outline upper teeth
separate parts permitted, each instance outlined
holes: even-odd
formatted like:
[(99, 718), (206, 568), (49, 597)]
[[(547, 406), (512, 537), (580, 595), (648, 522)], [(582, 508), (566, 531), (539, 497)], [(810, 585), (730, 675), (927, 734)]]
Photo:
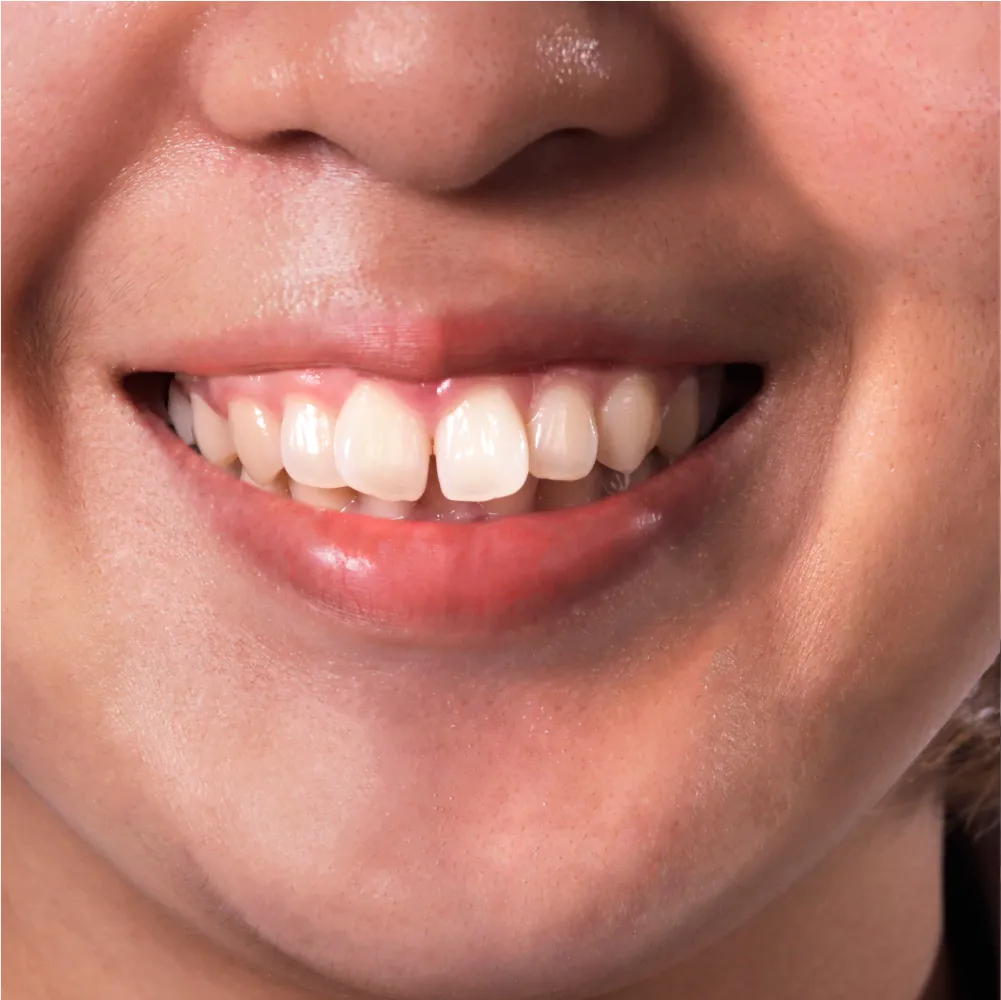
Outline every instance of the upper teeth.
[[(662, 406), (656, 380), (644, 373), (626, 372), (606, 380), (597, 400), (588, 385), (571, 377), (550, 379), (524, 411), (502, 381), (489, 379), (452, 394), (433, 427), (385, 382), (359, 379), (338, 410), (300, 393), (286, 396), (280, 418), (256, 399), (238, 396), (229, 402), (227, 420), (193, 387), (191, 398), (172, 383), (167, 403), (171, 422), (185, 442), (196, 443), (204, 456), (219, 466), (240, 460), (244, 478), (264, 486), (285, 470), (294, 496), (319, 506), (343, 509), (356, 493), (383, 501), (361, 509), (380, 516), (399, 517), (429, 489), (429, 465), (433, 451), (434, 494), (457, 504), (513, 498), (497, 510), (522, 508), (521, 494), (534, 493), (534, 479), (581, 484), (577, 492), (563, 490), (567, 497), (587, 498), (595, 494), (592, 472), (598, 463), (624, 476), (628, 483), (655, 446), (667, 460), (675, 461), (692, 447), (699, 432), (699, 377), (688, 375)], [(545, 506), (565, 506), (561, 493), (539, 487)]]

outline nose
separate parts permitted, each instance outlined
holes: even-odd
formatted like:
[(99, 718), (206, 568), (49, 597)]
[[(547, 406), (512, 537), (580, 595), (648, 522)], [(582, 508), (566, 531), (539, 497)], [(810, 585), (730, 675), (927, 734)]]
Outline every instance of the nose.
[(217, 5), (209, 14), (193, 64), (201, 109), (214, 126), (237, 142), (260, 145), (286, 133), (311, 133), (392, 184), (430, 191), (453, 191), (473, 186), (533, 144), (555, 133), (586, 133), (609, 141), (639, 136), (656, 128), (670, 103), (668, 51), (657, 25), (640, 4), (500, 3), (258, 3)]

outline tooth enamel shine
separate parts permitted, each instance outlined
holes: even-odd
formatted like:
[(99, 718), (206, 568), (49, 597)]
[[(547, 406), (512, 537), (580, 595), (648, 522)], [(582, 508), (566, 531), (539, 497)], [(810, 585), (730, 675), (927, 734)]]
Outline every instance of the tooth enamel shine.
[(285, 403), (281, 428), (281, 455), (284, 466), (290, 478), (304, 485), (325, 489), (339, 488), (347, 485), (337, 469), (334, 457), (333, 441), (336, 416), (324, 408), (306, 399), (291, 397)]
[(450, 500), (481, 502), (514, 494), (523, 486), (529, 473), (529, 448), (524, 422), (509, 393), (500, 386), (486, 386), (471, 391), (440, 421), (436, 430), (434, 444), (438, 477), (442, 493)]
[(427, 482), (431, 443), (422, 419), (396, 397), (394, 393), (373, 383), (363, 382), (356, 386), (342, 408), (334, 438), (334, 452), (338, 469), (345, 483), (359, 492), (387, 501), (417, 501), (423, 493)]

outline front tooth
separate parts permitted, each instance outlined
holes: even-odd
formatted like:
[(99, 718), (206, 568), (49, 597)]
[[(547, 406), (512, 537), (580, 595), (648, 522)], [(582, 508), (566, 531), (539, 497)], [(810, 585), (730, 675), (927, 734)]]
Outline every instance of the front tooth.
[(181, 440), (189, 446), (195, 445), (191, 399), (180, 389), (175, 380), (171, 380), (168, 390), (168, 416), (172, 426)]
[(281, 423), (276, 417), (252, 400), (240, 399), (230, 403), (229, 416), (230, 429), (237, 453), (244, 469), (257, 484), (271, 483), (282, 469), (283, 461), (281, 450)]
[(514, 494), (525, 484), (529, 471), (528, 441), (522, 418), (509, 393), (499, 386), (486, 386), (469, 392), (437, 425), (434, 444), (439, 482), (444, 496), (451, 500), (480, 502)]
[(396, 501), (386, 500), (366, 494), (359, 497), (358, 513), (382, 519), (399, 520), (409, 518), (414, 508), (414, 503), (409, 501)]
[(638, 467), (657, 440), (660, 429), (659, 398), (657, 388), (650, 378), (641, 374), (632, 374), (618, 380), (607, 397), (598, 414), (599, 447), (597, 456), (600, 463), (619, 472), (631, 473)]
[(310, 486), (291, 479), (290, 484), (290, 491), (293, 499), (318, 508), (339, 511), (343, 511), (355, 501), (357, 496), (356, 492), (348, 487), (332, 488), (327, 489)]
[(191, 401), (193, 434), (200, 452), (209, 461), (216, 465), (225, 466), (230, 465), (237, 457), (234, 444), (227, 419), (219, 414), (199, 395), (192, 395)]
[(598, 431), (589, 395), (577, 386), (566, 384), (557, 384), (544, 390), (533, 410), (529, 425), (529, 469), (539, 479), (572, 481), (584, 478), (595, 464), (598, 448)]
[(281, 427), (280, 453), (282, 462), (290, 478), (304, 485), (325, 489), (339, 488), (346, 485), (336, 466), (333, 441), (336, 415), (325, 408), (305, 399), (289, 398), (285, 404)]
[(483, 513), (492, 517), (519, 515), (531, 512), (535, 509), (535, 501), (537, 482), (536, 478), (530, 474), (521, 488), (511, 495), (497, 498), (483, 502), (480, 506)]
[(698, 383), (695, 375), (689, 375), (681, 382), (668, 404), (663, 417), (662, 426), (657, 445), (659, 451), (671, 462), (678, 460), (693, 446), (697, 438), (699, 426), (699, 400)]
[(352, 392), (341, 411), (334, 439), (334, 450), (338, 469), (345, 482), (358, 491), (388, 501), (416, 501), (424, 491), (427, 480), (431, 443), (422, 419), (388, 390), (371, 383), (361, 382)]

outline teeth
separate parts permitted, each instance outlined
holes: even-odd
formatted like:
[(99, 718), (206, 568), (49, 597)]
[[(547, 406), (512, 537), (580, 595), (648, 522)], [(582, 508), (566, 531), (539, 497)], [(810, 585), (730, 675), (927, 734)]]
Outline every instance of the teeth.
[(494, 517), (524, 514), (534, 510), (537, 482), (536, 478), (530, 474), (523, 485), (518, 491), (508, 496), (496, 498), (482, 502), (481, 507), (483, 513)]
[(244, 469), (257, 484), (271, 483), (282, 469), (283, 461), (281, 450), (281, 423), (277, 418), (251, 400), (236, 400), (230, 404), (229, 413), (230, 429), (237, 453)]
[(285, 404), (281, 427), (280, 451), (282, 462), (290, 478), (301, 484), (313, 487), (327, 489), (345, 486), (345, 481), (338, 471), (335, 463), (333, 442), (336, 415), (307, 400), (291, 398)]
[(397, 399), (393, 393), (368, 383), (360, 383), (352, 392), (341, 411), (334, 439), (334, 450), (338, 469), (345, 482), (359, 492), (388, 501), (417, 501), (424, 491), (427, 480), (431, 443), (421, 418)]
[(195, 437), (193, 425), (192, 406), (190, 399), (178, 386), (172, 379), (168, 389), (168, 414), (171, 425), (179, 437), (186, 445), (191, 446), (195, 444)]
[(528, 443), (522, 418), (509, 393), (498, 385), (472, 391), (440, 421), (436, 430), (434, 444), (439, 482), (444, 496), (452, 500), (481, 502), (514, 494), (524, 485), (529, 471)]
[(261, 482), (252, 476), (244, 466), (240, 473), (240, 480), (262, 490), (278, 494), (289, 494), (288, 482), (284, 476), (275, 477), (265, 482)]
[(414, 508), (414, 503), (409, 501), (399, 501), (385, 500), (378, 497), (363, 494), (359, 498), (358, 513), (378, 518), (394, 520), (400, 520), (409, 518)]
[(603, 472), (599, 466), (594, 466), (587, 476), (575, 481), (562, 481), (540, 480), (536, 494), (536, 509), (541, 511), (556, 510), (585, 505), (601, 498), (603, 491)]
[(346, 487), (324, 489), (310, 486), (291, 479), (290, 484), (291, 498), (317, 508), (339, 511), (343, 511), (353, 503), (357, 496), (354, 490)]
[(651, 379), (641, 374), (634, 374), (622, 378), (615, 384), (598, 413), (599, 444), (597, 458), (604, 465), (619, 472), (631, 473), (638, 467), (657, 440), (660, 429), (660, 408), (657, 388)]
[(202, 455), (211, 463), (222, 466), (231, 464), (237, 457), (234, 444), (227, 419), (216, 413), (206, 401), (198, 395), (193, 395), (191, 399), (192, 422), (195, 441)]
[(531, 473), (539, 479), (570, 481), (580, 479), (587, 475), (595, 463), (598, 451), (598, 431), (590, 399), (587, 393), (573, 385), (562, 384), (549, 387), (543, 392), (534, 409), (529, 425), (529, 468)]
[(673, 462), (682, 457), (694, 444), (697, 438), (699, 427), (699, 398), (698, 383), (695, 376), (688, 376), (680, 384), (668, 404), (663, 416), (662, 427), (657, 444), (658, 449), (664, 457)]
[(478, 519), (483, 511), (479, 504), (450, 500), (442, 493), (437, 473), (437, 463), (433, 458), (430, 464), (427, 486), (420, 502), (421, 513), (429, 520), (441, 522), (464, 522)]

